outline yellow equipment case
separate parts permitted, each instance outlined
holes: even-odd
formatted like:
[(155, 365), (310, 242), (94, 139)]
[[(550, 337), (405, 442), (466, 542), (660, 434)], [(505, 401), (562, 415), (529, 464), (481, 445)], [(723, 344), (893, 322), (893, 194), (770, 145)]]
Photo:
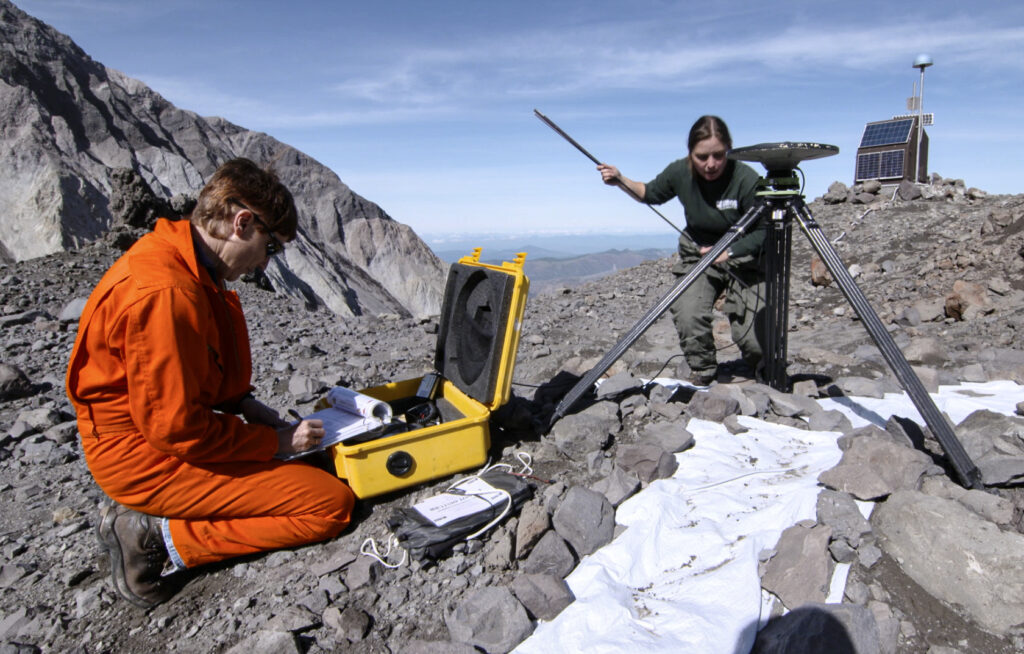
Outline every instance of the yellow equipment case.
[[(436, 373), (362, 390), (365, 394), (390, 404), (398, 416), (408, 407), (432, 399), (439, 415), (439, 423), (360, 443), (335, 445), (331, 448), (337, 476), (346, 480), (358, 498), (373, 497), (485, 464), (490, 446), (489, 420), (491, 412), (508, 402), (529, 284), (522, 268), (526, 253), (519, 253), (513, 261), (497, 266), (479, 262), (481, 248), (477, 249), (451, 266), (447, 280), (434, 363)], [(434, 391), (433, 379), (441, 382)]]

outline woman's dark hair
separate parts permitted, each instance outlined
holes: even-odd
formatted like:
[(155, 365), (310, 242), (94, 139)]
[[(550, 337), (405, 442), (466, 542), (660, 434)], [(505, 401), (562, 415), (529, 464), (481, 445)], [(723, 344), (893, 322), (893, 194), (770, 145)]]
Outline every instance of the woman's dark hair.
[(732, 140), (728, 128), (723, 120), (717, 116), (709, 115), (703, 115), (693, 125), (690, 130), (688, 140), (688, 150), (692, 151), (696, 144), (708, 138), (717, 137), (727, 150), (732, 149)]

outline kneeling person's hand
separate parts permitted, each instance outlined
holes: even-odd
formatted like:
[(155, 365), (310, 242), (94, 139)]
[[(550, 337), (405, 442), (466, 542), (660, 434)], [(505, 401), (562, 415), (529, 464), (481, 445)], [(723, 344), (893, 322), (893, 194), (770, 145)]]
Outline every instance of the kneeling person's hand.
[(278, 429), (279, 453), (290, 454), (305, 451), (318, 446), (325, 434), (322, 421), (317, 419), (303, 420), (297, 424)]

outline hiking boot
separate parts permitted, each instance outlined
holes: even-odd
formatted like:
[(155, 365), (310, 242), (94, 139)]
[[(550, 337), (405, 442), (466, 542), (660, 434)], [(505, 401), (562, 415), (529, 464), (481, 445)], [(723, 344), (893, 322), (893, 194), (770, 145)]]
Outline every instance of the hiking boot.
[(717, 370), (713, 369), (708, 370), (693, 370), (688, 377), (688, 381), (692, 384), (698, 386), (708, 386), (717, 380)]
[(173, 580), (161, 575), (169, 559), (158, 519), (126, 508), (116, 504), (109, 504), (102, 509), (97, 534), (101, 545), (109, 552), (112, 578), (116, 590), (124, 599), (141, 608), (151, 608), (169, 599), (178, 590)]
[(743, 360), (737, 360), (724, 363), (718, 367), (722, 375), (725, 383), (739, 383), (760, 381), (757, 375), (756, 368)]

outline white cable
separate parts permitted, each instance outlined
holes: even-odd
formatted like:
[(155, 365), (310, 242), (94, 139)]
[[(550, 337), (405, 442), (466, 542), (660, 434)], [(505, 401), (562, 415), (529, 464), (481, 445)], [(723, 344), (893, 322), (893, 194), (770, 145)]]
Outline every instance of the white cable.
[[(360, 548), (361, 554), (375, 559), (387, 568), (393, 569), (398, 568), (405, 564), (408, 555), (407, 551), (403, 549), (402, 559), (396, 564), (389, 564), (386, 559), (389, 557), (394, 546), (399, 544), (397, 537), (391, 535), (387, 542), (387, 550), (384, 554), (380, 554), (377, 544), (374, 538), (370, 537), (364, 540)], [(366, 550), (369, 544), (369, 551)]]
[(517, 460), (524, 466), (520, 474), (527, 475), (532, 475), (533, 471), (532, 466), (532, 456), (527, 452), (521, 451), (515, 454)]
[[(488, 504), (491, 509), (495, 508), (498, 504), (492, 501), (486, 496), (492, 494), (491, 490), (483, 493), (457, 491), (457, 486), (474, 479), (478, 479), (487, 483), (479, 476), (489, 470), (497, 468), (512, 468), (507, 464), (496, 464), (492, 466), (487, 466), (478, 474), (469, 476), (452, 483), (445, 492), (457, 495), (478, 497)], [(506, 490), (492, 487), (496, 493), (500, 493), (506, 504), (500, 514), (474, 533), (466, 536), (464, 540), (469, 541), (487, 531), (508, 514), (512, 506), (513, 502), (511, 494)]]
[(751, 476), (762, 474), (783, 474), (791, 471), (791, 469), (769, 469), (767, 470), (757, 470), (742, 474), (731, 478), (718, 481), (701, 487), (681, 489), (687, 492), (696, 492), (705, 490)]
[[(514, 469), (512, 465), (507, 463), (498, 463), (490, 464), (489, 459), (487, 463), (474, 475), (470, 477), (478, 477), (491, 470), (496, 469), (504, 469), (513, 474), (529, 475), (533, 473), (532, 466), (532, 457), (527, 451), (518, 451), (515, 455), (518, 462), (523, 466), (519, 473), (513, 473)], [(459, 480), (451, 485), (451, 487), (465, 480)]]

